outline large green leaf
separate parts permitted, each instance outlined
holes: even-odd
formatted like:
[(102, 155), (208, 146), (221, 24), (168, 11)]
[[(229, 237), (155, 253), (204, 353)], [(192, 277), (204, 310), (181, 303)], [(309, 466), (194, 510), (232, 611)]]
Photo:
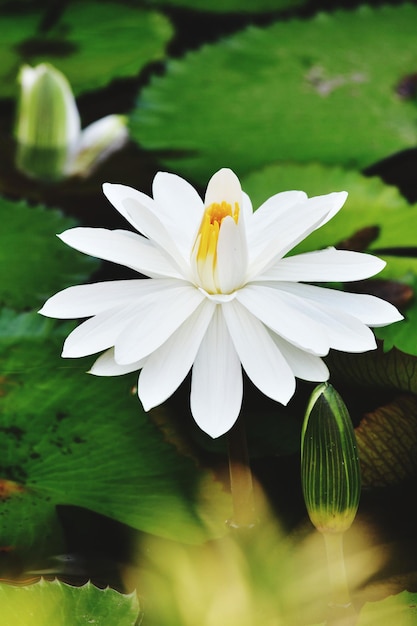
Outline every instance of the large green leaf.
[(360, 424), (356, 429), (356, 437), (361, 465), (362, 483), (364, 487), (380, 487), (397, 484), (408, 479), (413, 479), (417, 472), (417, 461), (415, 453), (417, 445), (417, 396), (410, 394), (400, 396), (390, 403), (377, 409), (373, 412), (365, 415)]
[[(49, 341), (41, 331), (19, 341), (19, 336), (0, 338), (0, 432), (1, 478), (12, 482), (6, 483), (8, 497), (0, 501), (2, 525), (2, 545), (28, 548), (37, 538), (27, 527), (39, 528), (39, 520), (45, 520), (57, 504), (81, 506), (150, 533), (196, 542), (205, 537), (207, 532), (202, 518), (215, 525), (214, 533), (221, 532), (229, 511), (229, 499), (209, 474), (199, 470), (193, 459), (180, 456), (176, 449), (165, 441), (149, 415), (142, 410), (134, 388), (135, 376), (107, 378), (88, 377), (85, 372), (88, 367), (85, 360), (60, 360), (60, 339), (57, 332)], [(28, 327), (28, 322), (14, 325), (23, 328)], [(200, 497), (206, 504), (200, 507)]]
[(39, 307), (47, 298), (60, 288), (82, 281), (99, 265), (92, 258), (76, 253), (61, 242), (55, 235), (75, 225), (73, 220), (63, 216), (60, 212), (37, 206), (30, 206), (23, 202), (14, 202), (0, 197), (0, 305), (20, 309)]
[[(339, 11), (331, 15), (321, 14), (309, 21), (296, 20), (277, 23), (265, 29), (253, 28), (169, 63), (166, 75), (154, 78), (150, 86), (144, 90), (131, 117), (132, 135), (143, 147), (157, 151), (165, 165), (203, 184), (219, 167), (230, 166), (240, 175), (276, 160), (311, 161), (362, 167), (402, 148), (416, 145), (417, 133), (415, 104), (396, 93), (396, 86), (405, 75), (415, 72), (415, 25), (417, 18), (417, 6), (405, 5), (400, 7), (364, 8), (353, 12)], [(383, 44), (383, 63), (380, 55)]]
[[(62, 528), (56, 514), (54, 503), (49, 494), (44, 492), (27, 488), (22, 485), (27, 479), (24, 468), (17, 464), (6, 465), (3, 459), (0, 466), (0, 476), (9, 475), (15, 475), (19, 482), (0, 478), (0, 533), (2, 550), (10, 555), (9, 560), (2, 559), (0, 571), (0, 576), (5, 577), (20, 574), (23, 568), (35, 567), (46, 555), (55, 554), (60, 554), (65, 551), (65, 540)], [(0, 432), (2, 439), (7, 439), (19, 446), (19, 439), (22, 433), (20, 427), (6, 426), (0, 426)], [(33, 459), (37, 453), (31, 452)], [(0, 381), (0, 390), (4, 387)]]
[(408, 391), (417, 395), (417, 358), (393, 348), (388, 352), (384, 352), (380, 346), (378, 349), (359, 354), (354, 354), (331, 351), (326, 361), (331, 373), (333, 383), (337, 387), (339, 382), (350, 385), (357, 385), (361, 388), (367, 387), (388, 390)]
[(231, 12), (246, 12), (251, 13), (281, 11), (285, 9), (291, 9), (306, 4), (307, 0), (146, 0), (146, 4), (159, 6), (169, 6), (182, 7), (198, 11), (204, 11), (224, 13)]
[(366, 602), (361, 611), (358, 626), (391, 626), (395, 624), (399, 626), (414, 626), (417, 618), (417, 594), (405, 590), (395, 595), (391, 595), (379, 602)]
[(142, 10), (110, 2), (71, 2), (66, 8), (56, 23), (46, 30), (42, 23), (43, 14), (37, 12), (2, 16), (2, 35), (0, 43), (0, 56), (2, 60), (0, 71), (0, 97), (8, 97), (17, 95), (16, 79), (20, 67), (24, 62), (34, 65), (45, 60), (52, 63), (67, 76), (76, 94), (106, 86), (112, 79), (136, 76), (145, 65), (164, 56), (164, 49), (172, 34), (172, 28), (167, 18), (156, 12)]
[(25, 586), (17, 586), (0, 583), (1, 618), (4, 625), (23, 626), (88, 626), (92, 624), (96, 626), (135, 626), (139, 617), (139, 604), (135, 593), (125, 595), (109, 588), (100, 589), (88, 583), (81, 587), (73, 587), (55, 580), (50, 582), (41, 579), (37, 584), (29, 584)]
[(46, 340), (54, 334), (62, 336), (64, 328), (69, 332), (74, 326), (73, 321), (66, 324), (59, 324), (56, 320), (36, 315), (31, 311), (18, 314), (14, 310), (6, 308), (2, 308), (0, 314), (0, 342), (5, 345), (14, 343), (17, 341), (28, 340)]

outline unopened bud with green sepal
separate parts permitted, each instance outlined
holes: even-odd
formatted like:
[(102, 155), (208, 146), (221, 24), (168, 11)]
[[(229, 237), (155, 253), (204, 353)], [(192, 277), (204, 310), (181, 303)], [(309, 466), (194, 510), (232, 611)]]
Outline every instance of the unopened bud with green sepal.
[(79, 114), (70, 85), (64, 75), (48, 63), (43, 63), (33, 68), (27, 65), (22, 67), (18, 78), (21, 88), (16, 128), (17, 150), (17, 167), (34, 178), (53, 180), (60, 179), (65, 171), (70, 154), (74, 150), (81, 130)]
[(349, 413), (341, 397), (330, 384), (324, 383), (316, 387), (310, 399), (302, 428), (301, 447), (301, 471), (303, 494), (309, 516), (314, 526), (323, 533), (342, 533), (350, 527), (356, 515), (359, 503), (361, 486), (360, 467), (354, 429)]
[(45, 181), (57, 181), (72, 175), (84, 176), (89, 175), (96, 165), (110, 154), (124, 145), (128, 138), (125, 116), (118, 115), (109, 115), (91, 124), (82, 131), (80, 117), (71, 87), (66, 77), (49, 63), (42, 63), (35, 67), (26, 65), (21, 68), (18, 79), (21, 87), (15, 134), (17, 143), (16, 166), (24, 173), (33, 178)]

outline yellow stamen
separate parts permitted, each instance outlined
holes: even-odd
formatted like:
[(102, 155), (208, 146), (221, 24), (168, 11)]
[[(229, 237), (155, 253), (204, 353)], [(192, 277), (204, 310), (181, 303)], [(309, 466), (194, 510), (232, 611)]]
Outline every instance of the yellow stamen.
[(234, 210), (232, 210), (232, 206), (224, 201), (220, 204), (216, 203), (212, 203), (205, 211), (199, 232), (199, 246), (197, 254), (197, 261), (199, 262), (212, 257), (214, 262), (216, 258), (217, 243), (222, 222), (228, 216), (232, 217), (237, 224), (239, 213), (239, 204), (235, 202)]
[(220, 230), (223, 220), (228, 217), (232, 217), (236, 224), (238, 223), (240, 206), (236, 201), (233, 208), (226, 200), (219, 203), (213, 203), (206, 208), (195, 243), (193, 253), (196, 263), (199, 280), (200, 285), (209, 293), (219, 293), (220, 289), (217, 277), (217, 249)]

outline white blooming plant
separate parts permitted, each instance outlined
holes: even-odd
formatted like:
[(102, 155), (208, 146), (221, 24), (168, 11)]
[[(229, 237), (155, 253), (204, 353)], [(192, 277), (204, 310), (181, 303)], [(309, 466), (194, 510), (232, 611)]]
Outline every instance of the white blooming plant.
[(349, 293), (312, 284), (365, 279), (379, 272), (386, 263), (372, 255), (331, 248), (287, 257), (298, 243), (333, 217), (343, 206), (348, 193), (342, 192), (309, 198), (303, 191), (285, 191), (272, 196), (255, 211), (235, 174), (229, 169), (221, 169), (210, 179), (203, 201), (191, 185), (176, 175), (159, 172), (153, 181), (153, 198), (124, 185), (106, 183), (103, 188), (108, 199), (136, 231), (78, 227), (58, 235), (68, 245), (84, 253), (125, 266), (138, 272), (138, 278), (70, 287), (50, 298), (40, 311), (43, 315), (60, 318), (89, 318), (78, 326), (65, 341), (62, 357), (75, 358), (102, 352), (90, 370), (98, 376), (113, 376), (139, 370), (138, 395), (146, 411), (161, 404), (173, 394), (191, 370), (191, 412), (200, 428), (214, 438), (228, 432), (240, 414), (243, 392), (242, 369), (263, 394), (282, 404), (286, 405), (295, 392), (296, 378), (319, 382), (328, 380), (329, 372), (322, 358), (332, 349), (358, 353), (374, 349), (377, 343), (370, 327), (383, 326), (403, 318), (391, 303), (370, 295)]

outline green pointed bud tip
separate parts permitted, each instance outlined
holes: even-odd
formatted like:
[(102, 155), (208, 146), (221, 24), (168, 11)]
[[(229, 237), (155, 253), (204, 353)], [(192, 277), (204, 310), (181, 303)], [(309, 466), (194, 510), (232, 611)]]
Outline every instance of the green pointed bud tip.
[(301, 444), (301, 474), (303, 494), (309, 516), (315, 527), (322, 532), (334, 533), (346, 531), (351, 525), (355, 517), (359, 503), (361, 484), (359, 461), (354, 430), (349, 413), (341, 397), (330, 384), (325, 383), (318, 386), (313, 392), (308, 405), (302, 429)]
[(68, 159), (79, 138), (81, 129), (79, 114), (70, 84), (64, 75), (50, 64), (42, 63), (35, 67), (24, 65), (19, 72), (20, 93), (15, 132), (17, 143), (16, 163), (18, 168), (31, 177), (49, 180), (54, 180), (63, 176), (66, 168)]

